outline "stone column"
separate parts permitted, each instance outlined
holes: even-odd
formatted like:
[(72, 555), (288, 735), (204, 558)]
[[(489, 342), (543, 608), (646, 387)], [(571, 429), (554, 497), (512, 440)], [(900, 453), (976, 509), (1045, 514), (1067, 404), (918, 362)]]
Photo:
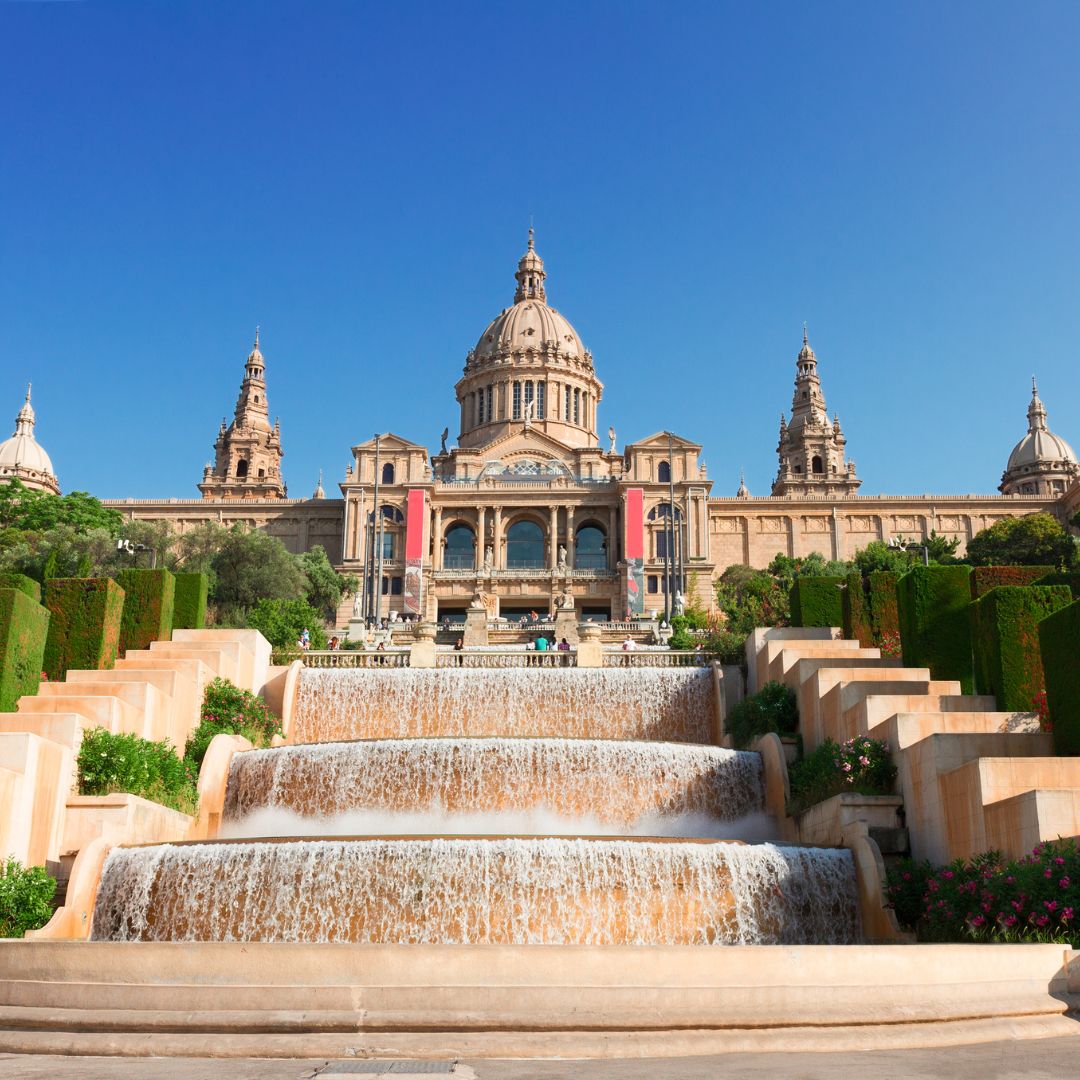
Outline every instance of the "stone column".
[(551, 569), (556, 569), (558, 564), (558, 506), (553, 504), (549, 509), (549, 535), (550, 555), (549, 564)]
[(616, 506), (610, 506), (609, 511), (609, 519), (607, 543), (607, 567), (610, 571), (616, 567), (618, 559), (618, 512)]
[(502, 507), (497, 505), (494, 509), (493, 528), (493, 563), (495, 569), (501, 569), (503, 565), (502, 550)]
[(475, 567), (478, 571), (482, 570), (484, 563), (484, 556), (486, 544), (486, 512), (483, 506), (476, 507), (477, 522)]
[(574, 567), (576, 559), (576, 540), (574, 532), (574, 521), (576, 509), (573, 505), (566, 506), (566, 515), (567, 563), (568, 567)]
[(433, 569), (440, 572), (444, 567), (444, 542), (442, 532), (442, 507), (436, 507), (434, 511), (434, 519), (433, 530), (434, 534), (433, 551)]

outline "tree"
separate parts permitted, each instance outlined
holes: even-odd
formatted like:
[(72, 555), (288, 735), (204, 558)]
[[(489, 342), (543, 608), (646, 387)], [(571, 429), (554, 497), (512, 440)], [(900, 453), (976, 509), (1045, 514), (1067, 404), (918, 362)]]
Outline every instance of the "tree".
[(307, 580), (298, 561), (276, 537), (238, 525), (226, 532), (221, 546), (211, 559), (211, 566), (217, 576), (212, 601), (220, 607), (245, 611), (262, 599), (298, 600), (305, 595)]
[(843, 576), (850, 572), (852, 564), (842, 561), (828, 560), (820, 552), (813, 552), (806, 556), (794, 558), (778, 553), (768, 567), (768, 573), (777, 579), (783, 587), (789, 589), (797, 576)]
[(26, 488), (19, 480), (12, 480), (0, 486), (0, 525), (25, 531), (42, 532), (65, 526), (81, 531), (103, 529), (113, 536), (118, 535), (123, 524), (122, 515), (114, 509), (104, 507), (100, 501), (84, 492), (72, 492), (63, 496)]
[[(892, 547), (884, 541), (875, 540), (855, 554), (853, 564), (865, 576), (874, 571), (889, 571), (904, 574), (912, 565), (923, 565), (923, 547), (903, 548)], [(928, 536), (921, 540), (914, 540), (909, 543), (925, 545), (930, 565), (955, 563), (955, 554), (960, 540), (944, 537), (932, 530)]]
[(320, 545), (316, 545), (299, 557), (301, 566), (309, 584), (305, 594), (308, 603), (327, 619), (335, 619), (342, 595), (353, 595), (358, 587), (358, 579), (352, 575), (342, 575), (336, 572), (331, 565), (324, 548)]
[(1043, 565), (1071, 567), (1075, 558), (1076, 544), (1059, 521), (1050, 514), (1042, 512), (1020, 518), (1012, 517), (1004, 518), (976, 534), (968, 544), (967, 557), (973, 565)]
[(312, 648), (321, 649), (326, 647), (326, 638), (321, 614), (303, 599), (261, 599), (247, 611), (247, 627), (259, 630), (275, 649), (287, 650), (295, 648), (302, 630), (307, 629), (310, 634)]
[(744, 638), (759, 626), (786, 626), (790, 620), (788, 589), (779, 578), (767, 571), (756, 570), (748, 566), (736, 564), (727, 568), (715, 586), (718, 607), (724, 613), (726, 629)]

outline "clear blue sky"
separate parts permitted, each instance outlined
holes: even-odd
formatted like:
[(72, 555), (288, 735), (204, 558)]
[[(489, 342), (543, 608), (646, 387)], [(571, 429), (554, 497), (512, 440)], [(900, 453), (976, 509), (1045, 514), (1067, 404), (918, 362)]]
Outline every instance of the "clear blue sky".
[(789, 407), (803, 319), (809, 323), (830, 410), (838, 410), (866, 493), (994, 492), (1011, 446), (1024, 433), (1030, 374), (1037, 372), (1053, 430), (1079, 445), (1080, 192), (1079, 5), (1069, 3), (437, 4), (273, 3), (0, 3), (0, 424), (12, 427), (27, 378), (34, 381), (39, 433), (66, 487), (109, 497), (193, 496), (222, 415), (231, 415), (255, 324), (261, 323), (271, 408), (281, 419), (290, 494), (309, 495), (321, 466), (335, 494), (354, 443), (388, 429), (435, 448), (444, 424), (457, 432), (453, 385), (484, 326), (508, 302), (531, 213), (549, 274), (549, 300), (577, 326), (606, 385), (599, 426), (616, 425), (621, 443), (669, 427), (702, 443), (716, 494), (733, 495), (743, 465), (753, 494), (766, 494), (775, 471), (779, 411)]

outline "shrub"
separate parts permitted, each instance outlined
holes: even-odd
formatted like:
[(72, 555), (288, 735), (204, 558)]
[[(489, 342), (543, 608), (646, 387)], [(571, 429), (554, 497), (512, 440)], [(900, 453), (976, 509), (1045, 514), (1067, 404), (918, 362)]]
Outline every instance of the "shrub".
[(36, 603), (41, 603), (41, 585), (31, 577), (20, 573), (12, 572), (0, 573), (0, 589), (10, 588), (19, 590), (28, 596)]
[(239, 688), (224, 678), (216, 678), (206, 687), (201, 713), (201, 722), (189, 738), (185, 750), (185, 759), (194, 770), (200, 768), (208, 746), (215, 735), (223, 733), (242, 735), (258, 746), (268, 746), (274, 735), (282, 733), (279, 721), (262, 699), (249, 691)]
[(804, 627), (837, 627), (842, 625), (843, 619), (841, 591), (838, 587), (845, 579), (837, 576), (800, 576), (795, 579), (790, 592), (791, 614), (792, 625)]
[(175, 584), (173, 618), (173, 629), (200, 629), (205, 627), (209, 587), (209, 575), (201, 572), (181, 572), (174, 574)]
[(689, 632), (690, 620), (684, 615), (672, 616), (671, 622), (672, 632), (668, 644), (671, 649), (694, 649), (698, 641)]
[(847, 639), (857, 639), (862, 647), (873, 647), (875, 642), (869, 598), (866, 588), (866, 583), (861, 573), (855, 571), (844, 578), (845, 588), (840, 591), (841, 597), (843, 636)]
[(875, 637), (879, 645), (888, 637), (893, 636), (899, 637), (899, 621), (897, 595), (897, 584), (901, 575), (893, 571), (882, 570), (869, 573), (868, 577), (871, 614)]
[(929, 863), (904, 862), (889, 871), (887, 891), (900, 924), (916, 931), (921, 942), (1038, 942), (1070, 944), (1076, 939), (1073, 925), (1080, 910), (1080, 853), (1072, 838), (1039, 844), (1028, 857), (1006, 861), (999, 853), (989, 852), (968, 861), (959, 860), (946, 867), (932, 868)]
[(1071, 603), (1071, 593), (1067, 586), (997, 586), (970, 605), (976, 693), (995, 695), (999, 709), (1006, 711), (1025, 711), (1030, 709), (1035, 695), (1044, 689), (1045, 682), (1039, 647), (1037, 623), (1047, 615)]
[(768, 681), (757, 691), (732, 707), (724, 721), (724, 731), (732, 737), (736, 748), (746, 748), (757, 738), (770, 732), (786, 735), (794, 734), (798, 727), (798, 710), (795, 692), (777, 681)]
[(0, 588), (0, 712), (13, 712), (21, 696), (36, 694), (40, 681), (49, 623), (49, 612), (24, 592), (11, 588)]
[(1026, 565), (1045, 565), (1070, 567), (1075, 557), (1076, 545), (1064, 526), (1049, 513), (1042, 512), (1019, 518), (1013, 517), (1003, 518), (973, 536), (967, 546), (967, 558), (974, 565), (996, 565), (1003, 566)]
[(1080, 664), (1077, 659), (1080, 636), (1080, 600), (1074, 602), (1044, 618), (1038, 625), (1039, 644), (1046, 685), (1046, 695), (1057, 754), (1080, 755)]
[(1048, 574), (1036, 580), (1033, 584), (1040, 585), (1069, 585), (1074, 600), (1080, 598), (1080, 570), (1074, 570), (1069, 572), (1056, 572)]
[(120, 650), (123, 655), (128, 651), (147, 649), (152, 642), (171, 638), (175, 592), (175, 582), (172, 574), (166, 569), (127, 569), (117, 573), (117, 580), (125, 593), (121, 624)]
[(52, 902), (56, 888), (56, 882), (41, 866), (25, 867), (12, 856), (8, 856), (0, 871), (0, 938), (22, 938), (27, 931), (41, 928), (52, 917)]
[(715, 654), (720, 663), (727, 665), (738, 665), (745, 667), (746, 660), (745, 653), (745, 647), (746, 635), (735, 632), (725, 627), (711, 631), (705, 640), (704, 647), (707, 652)]
[(61, 680), (68, 669), (102, 669), (114, 667), (119, 642), (124, 591), (116, 582), (106, 578), (54, 578), (46, 582), (44, 604), (51, 613), (43, 667), (51, 681)]
[(842, 793), (853, 792), (868, 795), (886, 795), (892, 793), (897, 771), (892, 761), (887, 742), (861, 736), (839, 744), (827, 738), (813, 751), (794, 764), (790, 770), (791, 802), (788, 813), (798, 813), (815, 804)]
[(312, 649), (325, 649), (327, 639), (320, 614), (304, 600), (262, 599), (249, 609), (246, 621), (247, 627), (259, 630), (275, 649), (285, 650), (294, 648), (302, 630), (306, 628), (310, 633)]
[(972, 670), (970, 621), (967, 611), (970, 602), (969, 567), (965, 566), (912, 567), (897, 583), (898, 609), (904, 664), (910, 667), (927, 667), (935, 680), (958, 680), (963, 694), (971, 694), (973, 678)]
[(1023, 586), (1035, 584), (1039, 578), (1053, 572), (1053, 568), (1048, 566), (976, 566), (971, 573), (971, 595), (973, 600), (979, 599), (992, 589), (1001, 586)]
[(187, 813), (194, 813), (197, 806), (194, 773), (167, 741), (156, 742), (143, 739), (131, 733), (115, 734), (101, 727), (85, 731), (78, 757), (78, 781), (80, 795), (105, 795), (115, 792), (129, 793)]

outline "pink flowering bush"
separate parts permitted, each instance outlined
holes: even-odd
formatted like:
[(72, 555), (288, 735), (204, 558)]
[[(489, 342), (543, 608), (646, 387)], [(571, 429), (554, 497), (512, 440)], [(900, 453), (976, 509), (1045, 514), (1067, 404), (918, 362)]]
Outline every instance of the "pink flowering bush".
[(1032, 709), (1037, 713), (1041, 730), (1045, 732), (1052, 732), (1053, 728), (1048, 705), (1046, 692), (1043, 690), (1038, 692), (1034, 697), (1032, 701)]
[(884, 795), (892, 793), (896, 775), (896, 766), (892, 763), (888, 742), (863, 736), (838, 744), (830, 739), (824, 740), (815, 750), (792, 765), (789, 771), (791, 798), (789, 812), (797, 813), (810, 806), (841, 793), (852, 792), (869, 795)]
[(946, 867), (934, 868), (928, 863), (905, 862), (889, 872), (888, 895), (901, 925), (916, 931), (921, 941), (1041, 942), (1071, 944), (1079, 937), (1072, 928), (1080, 909), (1080, 850), (1072, 838), (1039, 844), (1030, 855), (1018, 860), (1005, 860), (996, 852), (985, 853), (969, 861), (959, 860)]

